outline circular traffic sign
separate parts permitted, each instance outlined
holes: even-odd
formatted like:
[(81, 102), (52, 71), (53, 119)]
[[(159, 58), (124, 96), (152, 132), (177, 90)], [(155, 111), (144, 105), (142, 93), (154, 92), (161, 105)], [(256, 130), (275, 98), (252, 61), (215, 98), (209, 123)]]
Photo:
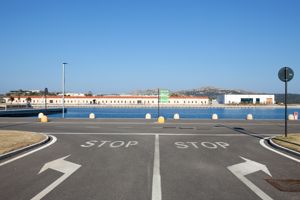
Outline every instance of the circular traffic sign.
[(288, 67), (284, 67), (280, 69), (278, 73), (278, 76), (281, 81), (286, 82), (287, 82), (293, 79), (294, 75), (294, 73), (292, 69)]

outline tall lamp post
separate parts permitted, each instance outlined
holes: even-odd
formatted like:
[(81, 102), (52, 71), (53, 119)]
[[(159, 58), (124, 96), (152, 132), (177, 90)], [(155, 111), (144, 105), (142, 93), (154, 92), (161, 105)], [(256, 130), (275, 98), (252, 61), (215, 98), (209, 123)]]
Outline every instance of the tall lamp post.
[(62, 118), (66, 117), (65, 116), (64, 100), (65, 92), (65, 65), (69, 63), (62, 63), (63, 69), (63, 76), (62, 80), (63, 78), (62, 85), (62, 91), (63, 89), (62, 96)]

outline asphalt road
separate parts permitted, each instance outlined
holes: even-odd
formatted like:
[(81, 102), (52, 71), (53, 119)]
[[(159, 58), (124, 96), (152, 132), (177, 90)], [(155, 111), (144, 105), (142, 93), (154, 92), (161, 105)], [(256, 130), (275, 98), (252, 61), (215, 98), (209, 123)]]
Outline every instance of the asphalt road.
[[(32, 118), (0, 118), (0, 130), (23, 130), (41, 132), (54, 136), (52, 142), (46, 147), (26, 156), (6, 164), (11, 158), (0, 161), (0, 199), (48, 199), (64, 199), (139, 200), (167, 200), (234, 199), (300, 199), (300, 168), (299, 157), (294, 160), (278, 154), (267, 149), (260, 144), (261, 138), (284, 133), (284, 125), (283, 121), (229, 121), (191, 120), (169, 121), (165, 124), (158, 124), (153, 121), (137, 120), (101, 120), (57, 119), (45, 124), (40, 123)], [(300, 133), (300, 123), (295, 121), (289, 123), (289, 132)]]

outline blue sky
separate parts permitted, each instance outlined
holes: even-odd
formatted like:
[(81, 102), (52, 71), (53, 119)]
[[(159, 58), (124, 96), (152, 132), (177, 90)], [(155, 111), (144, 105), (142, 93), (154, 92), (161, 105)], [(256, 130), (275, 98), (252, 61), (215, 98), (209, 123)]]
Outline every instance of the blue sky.
[(137, 89), (162, 88), (173, 90), (189, 89), (207, 86), (235, 89), (241, 89), (260, 92), (283, 92), (283, 83), (278, 80), (277, 73), (280, 68), (286, 66), (293, 68), (295, 75), (294, 79), (289, 83), (289, 92), (300, 93), (300, 1), (296, 0), (204, 0), (161, 1), (125, 0), (76, 0), (35, 0), (0, 0), (0, 67), (1, 71), (0, 88), (0, 94), (15, 89), (42, 89), (46, 87), (51, 91), (61, 91), (62, 68), (61, 63), (68, 62), (66, 73), (66, 91), (83, 92), (91, 91), (96, 94), (103, 93), (126, 93)]

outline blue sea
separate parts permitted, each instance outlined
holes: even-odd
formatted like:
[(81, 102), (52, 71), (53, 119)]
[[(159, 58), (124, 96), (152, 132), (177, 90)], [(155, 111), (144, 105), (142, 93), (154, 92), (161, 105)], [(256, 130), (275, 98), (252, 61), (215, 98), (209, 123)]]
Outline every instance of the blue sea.
[[(255, 108), (160, 108), (160, 115), (166, 118), (173, 118), (174, 114), (177, 113), (180, 115), (180, 118), (189, 119), (211, 119), (212, 114), (217, 113), (220, 119), (245, 119), (247, 114), (252, 114), (255, 119), (284, 119), (284, 108), (263, 108), (257, 107)], [(151, 114), (152, 118), (158, 118), (158, 110), (155, 108), (68, 108), (65, 114), (65, 118), (88, 118), (90, 113), (94, 113), (98, 119), (99, 118), (144, 118), (147, 113)], [(300, 113), (300, 108), (288, 108), (288, 114), (292, 114), (296, 112)], [(63, 114), (53, 114), (48, 116), (51, 118), (61, 118)]]

